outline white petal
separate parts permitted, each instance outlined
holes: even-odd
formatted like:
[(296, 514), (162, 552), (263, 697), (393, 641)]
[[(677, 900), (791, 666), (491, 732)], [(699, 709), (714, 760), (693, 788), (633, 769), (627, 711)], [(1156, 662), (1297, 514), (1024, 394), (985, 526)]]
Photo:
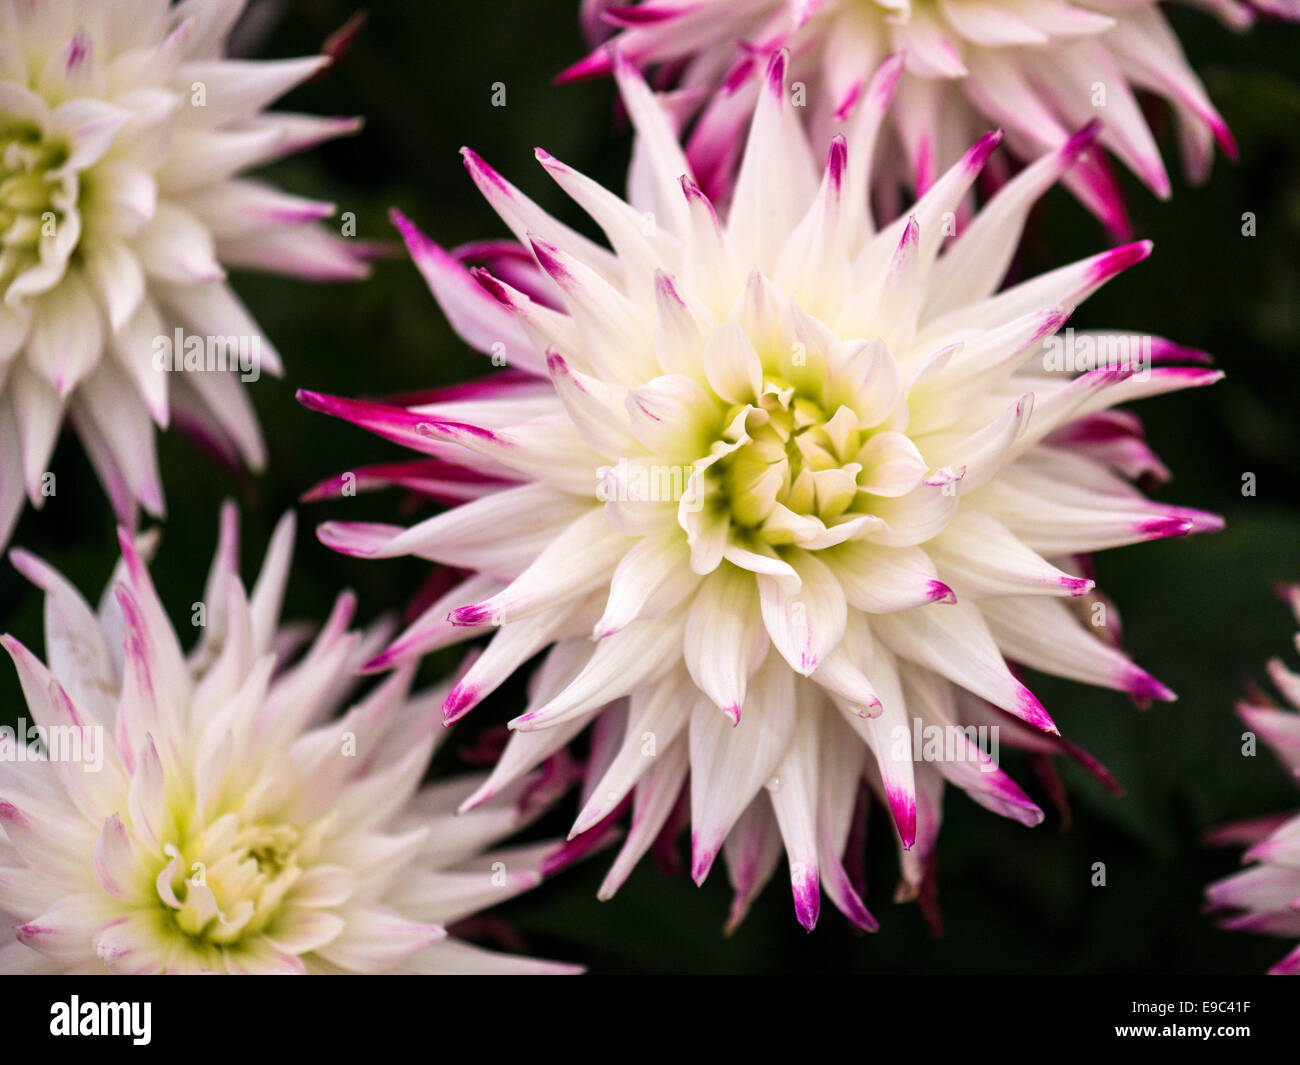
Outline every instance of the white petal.
[(790, 552), (788, 559), (801, 579), (801, 587), (792, 590), (783, 579), (760, 574), (757, 578), (764, 624), (773, 644), (794, 670), (804, 675), (810, 675), (841, 640), (846, 625), (846, 605), (844, 592), (831, 570), (811, 552)]

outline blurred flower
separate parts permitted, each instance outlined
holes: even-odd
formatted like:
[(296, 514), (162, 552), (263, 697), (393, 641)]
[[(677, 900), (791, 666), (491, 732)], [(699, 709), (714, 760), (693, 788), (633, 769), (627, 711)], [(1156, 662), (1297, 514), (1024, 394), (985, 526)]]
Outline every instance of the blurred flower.
[[(1300, 939), (1300, 815), (1277, 815), (1224, 826), (1211, 835), (1214, 842), (1249, 845), (1242, 860), (1256, 863), (1252, 867), (1212, 884), (1206, 893), (1212, 909), (1237, 911), (1222, 922), (1224, 928)], [(1291, 671), (1277, 658), (1268, 663), (1269, 675), (1292, 709), (1280, 708), (1263, 691), (1253, 691), (1238, 707), (1238, 713), (1250, 731), (1264, 740), (1298, 783), (1300, 776), (1300, 674)], [(1272, 968), (1273, 974), (1300, 975), (1300, 945)], [(1300, 623), (1300, 583), (1285, 589), (1285, 596)], [(1300, 649), (1300, 633), (1295, 642)]]
[[(858, 925), (873, 924), (842, 863), (864, 779), (891, 810), (903, 849), (904, 897), (918, 894), (932, 853), (945, 779), (995, 811), (1033, 825), (1043, 814), (976, 742), (990, 734), (1042, 753), (1065, 749), (1048, 714), (1002, 659), (1148, 699), (1173, 696), (1106, 639), (1105, 610), (1073, 555), (1220, 526), (1215, 516), (1147, 501), (1127, 479), (1165, 476), (1131, 416), (1109, 410), (1117, 403), (1215, 381), (1210, 370), (1156, 365), (1190, 353), (1148, 336), (1123, 360), (1081, 373), (1052, 362), (1055, 334), (1080, 300), (1150, 251), (1146, 242), (1117, 249), (996, 293), (1031, 207), (1093, 141), (1091, 128), (1020, 173), (947, 247), (956, 208), (999, 140), (988, 133), (903, 216), (876, 232), (864, 204), (872, 146), (900, 65), (891, 60), (866, 91), (848, 137), (833, 140), (821, 178), (785, 91), (785, 52), (774, 54), (726, 222), (693, 181), (666, 114), (630, 65), (616, 72), (638, 135), (627, 203), (540, 150), (541, 165), (606, 233), (611, 252), (553, 220), (469, 150), (465, 160), (477, 185), (536, 261), (476, 245), (499, 269), (472, 273), (398, 216), (408, 247), (454, 327), (476, 348), (512, 362), (517, 369), (396, 406), (301, 393), (303, 401), (431, 456), (414, 464), (351, 472), (352, 486), (396, 483), (459, 506), (412, 527), (327, 522), (319, 537), (340, 552), (375, 558), (412, 554), (470, 572), (368, 666), (379, 670), (478, 634), (496, 633), (445, 703), (447, 721), (457, 719), (548, 646), (529, 704), (490, 781), (464, 804), (473, 809), (595, 722), (588, 791), (574, 833), (603, 822), (635, 791), (631, 834), (601, 894), (610, 895), (672, 816), (689, 770), (694, 877), (702, 881), (725, 843), (740, 914), (773, 869), (784, 839), (800, 921), (811, 928), (819, 909), (818, 883)], [(937, 734), (958, 748), (938, 757), (912, 740)], [(1080, 333), (1069, 341), (1082, 349), (1103, 339)]]
[(259, 269), (323, 280), (363, 277), (367, 268), (344, 242), (316, 224), (333, 213), (333, 205), (294, 197), (238, 174), (358, 128), (357, 121), (262, 111), (270, 102), (323, 69), (326, 57), (264, 62), (222, 59), (222, 44), (244, 5), (238, 0), (129, 0), (122, 2), (0, 0), (0, 454), (0, 545), (7, 541), (26, 496), (38, 508), (52, 492), (46, 468), (65, 417), (77, 431), (122, 523), (134, 526), (137, 504), (159, 517), (165, 508), (154, 452), (153, 426), (175, 421), (226, 459), (259, 469), (265, 460), (262, 436), (239, 380), (281, 371), (278, 356), (226, 283), (226, 267)]
[(343, 594), (310, 649), (294, 658), (309, 633), (277, 626), (295, 529), (290, 516), (280, 522), (250, 596), (237, 577), (237, 518), (229, 506), (203, 600), (190, 608), (203, 636), (186, 658), (130, 535), (121, 532), (122, 560), (96, 614), (58, 572), (25, 552), (13, 551), (15, 566), (44, 592), (48, 668), (10, 635), (0, 638), (16, 665), (33, 724), (0, 739), (0, 914), (0, 972), (225, 973), (555, 972), (568, 967), (488, 952), (447, 937), (446, 925), (529, 888), (564, 857), (553, 843), (480, 853), (543, 811), (560, 777), (528, 779), (471, 815), (456, 817), (456, 806), (482, 783), (478, 777), (453, 779), (416, 791), (441, 732), (433, 726), (446, 689), (411, 696), (412, 669), (398, 670), (339, 717), (332, 716), (350, 691), (352, 670), (383, 642), (385, 632), (349, 632), (354, 598)]
[[(1196, 181), (1208, 174), (1215, 141), (1234, 158), (1235, 145), (1155, 0), (1036, 0), (1032, 3), (984, 0), (650, 0), (585, 7), (584, 23), (594, 44), (604, 40), (597, 24), (620, 27), (614, 44), (636, 66), (658, 70), (664, 84), (676, 88), (685, 113), (699, 115), (687, 152), (703, 189), (718, 199), (730, 185), (768, 53), (783, 46), (791, 50), (791, 76), (815, 145), (824, 146), (850, 116), (875, 68), (889, 55), (905, 56), (905, 70), (891, 124), (884, 130), (885, 165), (876, 172), (877, 191), (890, 195), (900, 184), (921, 194), (991, 122), (1006, 129), (1008, 146), (1019, 159), (1032, 159), (1065, 143), (1072, 131), (1097, 116), (1105, 123), (1099, 140), (1162, 198), (1170, 192), (1169, 178), (1135, 92), (1148, 91), (1167, 101), (1178, 120), (1180, 146), (1188, 173)], [(1127, 222), (1117, 186), (1103, 158), (1090, 152), (1063, 180), (1115, 233), (1127, 234)], [(1266, 5), (1229, 0), (1201, 4), (1236, 30), (1251, 24), (1256, 7), (1276, 16), (1300, 17), (1295, 0)], [(604, 45), (560, 76), (564, 81), (609, 72), (612, 56)]]

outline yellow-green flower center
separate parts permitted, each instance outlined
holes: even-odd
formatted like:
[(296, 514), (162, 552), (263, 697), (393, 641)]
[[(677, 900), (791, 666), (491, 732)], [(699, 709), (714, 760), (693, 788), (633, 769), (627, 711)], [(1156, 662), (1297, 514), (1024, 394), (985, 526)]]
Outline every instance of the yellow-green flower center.
[(43, 237), (53, 236), (57, 226), (77, 202), (78, 180), (75, 174), (61, 172), (69, 156), (66, 145), (46, 140), (39, 129), (30, 123), (7, 121), (0, 115), (0, 278), (11, 276), (19, 262), (34, 253)]
[(156, 879), (158, 898), (179, 932), (213, 946), (230, 946), (264, 931), (273, 924), (284, 900), (318, 850), (321, 826), (307, 831), (290, 824), (261, 822), (243, 825), (234, 813), (218, 818), (182, 848), (170, 844), (164, 849), (169, 860)]
[[(779, 377), (768, 376), (756, 404), (749, 411), (744, 424), (748, 440), (721, 459), (710, 473), (721, 490), (733, 524), (756, 533), (770, 544), (792, 543), (793, 533), (781, 519), (788, 512), (829, 522), (843, 515), (853, 503), (862, 466), (854, 460), (863, 442), (856, 415), (843, 405), (828, 416), (822, 397), (809, 394)], [(724, 420), (730, 425), (743, 408), (736, 405)]]

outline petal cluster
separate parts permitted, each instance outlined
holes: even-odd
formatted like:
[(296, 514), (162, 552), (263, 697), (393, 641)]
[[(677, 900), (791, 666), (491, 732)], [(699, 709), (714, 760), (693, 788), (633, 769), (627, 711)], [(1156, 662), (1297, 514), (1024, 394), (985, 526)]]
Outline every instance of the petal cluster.
[[(877, 66), (889, 55), (906, 57), (899, 102), (885, 132), (887, 158), (897, 161), (877, 171), (879, 190), (888, 195), (899, 183), (921, 194), (989, 123), (1005, 128), (1010, 151), (1026, 161), (1063, 145), (1073, 130), (1096, 117), (1105, 124), (1100, 143), (1163, 198), (1171, 185), (1137, 94), (1150, 91), (1168, 104), (1177, 118), (1180, 148), (1190, 177), (1200, 179), (1208, 172), (1215, 143), (1235, 157), (1234, 140), (1185, 57), (1175, 34), (1155, 0), (1057, 0), (1028, 3), (999, 0), (648, 0), (638, 3), (592, 5), (587, 28), (616, 28), (616, 49), (640, 67), (662, 71), (680, 91), (682, 107), (697, 117), (688, 152), (704, 190), (719, 196), (730, 186), (768, 53), (788, 47), (813, 143), (827, 143), (859, 100)], [(1092, 154), (1063, 179), (1114, 231), (1128, 227), (1117, 187), (1103, 157)], [(1259, 6), (1234, 0), (1207, 6), (1234, 30), (1250, 25)], [(561, 76), (574, 79), (610, 71), (614, 60), (604, 44)], [(1300, 18), (1300, 8), (1267, 7), (1269, 14)]]
[[(327, 522), (318, 533), (327, 546), (366, 558), (415, 555), (470, 574), (432, 605), (368, 667), (386, 669), (459, 641), (490, 633), (486, 650), (446, 698), (446, 720), (456, 721), (542, 650), (529, 704), (493, 776), (463, 807), (472, 810), (594, 724), (590, 780), (575, 834), (632, 805), (631, 833), (601, 893), (609, 896), (659, 835), (679, 824), (679, 796), (689, 809), (695, 878), (701, 881), (724, 849), (740, 915), (786, 851), (799, 919), (811, 928), (823, 890), (859, 926), (873, 925), (843, 860), (871, 793), (891, 812), (902, 853), (904, 898), (922, 891), (948, 782), (995, 811), (1033, 825), (1043, 814), (977, 741), (990, 733), (1043, 755), (1068, 749), (1052, 720), (1007, 661), (1147, 699), (1173, 696), (1118, 648), (1081, 556), (1102, 549), (1220, 526), (1211, 514), (1149, 502), (1131, 481), (1168, 476), (1120, 403), (1214, 381), (1208, 370), (1167, 364), (1191, 353), (1153, 337), (1090, 369), (1053, 363), (1050, 342), (1079, 302), (1150, 249), (1129, 245), (999, 291), (1031, 205), (1095, 140), (1090, 126), (1016, 176), (957, 234), (956, 210), (1000, 140), (988, 133), (905, 214), (877, 229), (866, 206), (872, 151), (901, 64), (890, 60), (866, 89), (846, 138), (832, 140), (824, 169), (818, 168), (786, 89), (786, 53), (771, 58), (730, 208), (722, 217), (696, 182), (665, 111), (629, 63), (616, 72), (638, 135), (626, 202), (541, 150), (540, 164), (605, 232), (606, 249), (547, 215), (471, 151), (464, 158), (473, 178), (521, 245), (474, 249), (491, 267), (470, 269), (397, 216), (414, 258), (452, 324), (473, 347), (511, 360), (511, 370), (399, 406), (303, 394), (303, 401), (425, 454), (419, 462), (353, 473), (368, 485), (395, 483), (457, 506), (413, 526)], [(1095, 350), (1107, 337), (1070, 334), (1066, 347)], [(935, 734), (946, 739), (938, 755), (913, 738)]]
[[(1263, 817), (1217, 829), (1215, 836), (1217, 842), (1248, 845), (1242, 860), (1251, 866), (1210, 886), (1206, 894), (1212, 909), (1229, 914), (1221, 921), (1225, 928), (1300, 939), (1300, 814)], [(1278, 658), (1268, 662), (1269, 675), (1284, 701), (1280, 706), (1262, 691), (1254, 691), (1238, 705), (1238, 714), (1249, 730), (1266, 743), (1289, 773), (1300, 783), (1300, 675), (1292, 671)], [(1300, 975), (1300, 945), (1272, 968), (1274, 974)], [(1285, 588), (1285, 597), (1300, 624), (1300, 584)], [(1296, 646), (1300, 650), (1300, 634), (1296, 636)]]
[(245, 5), (237, 0), (129, 0), (107, 3), (96, 0), (0, 0), (0, 453), (0, 544), (6, 542), (26, 498), (38, 508), (51, 493), (47, 465), (64, 421), (75, 428), (123, 524), (133, 525), (138, 506), (159, 517), (165, 507), (154, 454), (154, 429), (174, 420), (228, 460), (259, 468), (264, 459), (262, 438), (240, 380), (279, 371), (279, 358), (226, 282), (226, 268), (253, 268), (324, 280), (364, 276), (366, 264), (318, 223), (333, 213), (332, 205), (295, 197), (243, 176), (244, 172), (358, 128), (355, 121), (264, 111), (274, 99), (322, 70), (325, 56), (264, 63), (223, 58), (224, 40)]
[(186, 656), (145, 569), (142, 547), (121, 532), (122, 559), (96, 612), (60, 574), (26, 552), (12, 552), (16, 567), (45, 593), (46, 665), (11, 636), (0, 639), (16, 665), (27, 705), (21, 733), (0, 739), (0, 972), (151, 973), (449, 973), (570, 971), (568, 967), (490, 952), (449, 937), (446, 926), (535, 885), (562, 858), (554, 842), (483, 851), (534, 819), (565, 784), (563, 771), (534, 774), (469, 815), (456, 816), (457, 806), (483, 782), (471, 776), (418, 787), (442, 731), (433, 727), (447, 689), (412, 694), (413, 669), (398, 670), (336, 717), (353, 687), (352, 672), (382, 644), (384, 631), (352, 632), (353, 597), (345, 593), (313, 641), (303, 627), (278, 625), (295, 525), (290, 517), (281, 521), (251, 592), (238, 579), (237, 517), (229, 506), (203, 598), (191, 608), (203, 635)]

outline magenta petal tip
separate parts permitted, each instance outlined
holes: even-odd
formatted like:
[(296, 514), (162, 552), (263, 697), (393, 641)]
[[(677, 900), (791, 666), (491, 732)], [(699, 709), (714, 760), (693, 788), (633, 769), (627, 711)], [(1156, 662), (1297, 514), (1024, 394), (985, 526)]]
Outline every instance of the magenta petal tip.
[(1040, 702), (1028, 688), (1022, 688), (1019, 699), (1019, 716), (1027, 723), (1050, 735), (1059, 736), (1060, 732)]
[(455, 626), (476, 627), (495, 623), (495, 613), (493, 609), (483, 604), (471, 604), (454, 609), (448, 615), (448, 621)]
[(458, 720), (477, 704), (479, 697), (478, 689), (471, 685), (467, 685), (462, 683), (455, 686), (446, 698), (443, 707), (443, 717), (444, 723), (449, 724)]
[(1138, 522), (1135, 530), (1148, 539), (1160, 539), (1177, 537), (1186, 535), (1193, 530), (1193, 523), (1185, 518), (1174, 516), (1162, 516)]
[(1000, 144), (1004, 135), (1002, 129), (996, 129), (987, 132), (977, 140), (967, 154), (967, 167), (974, 170), (981, 170), (991, 154)]
[(955, 592), (943, 582), (938, 580), (930, 580), (927, 595), (930, 601), (947, 604), (954, 604), (958, 601)]
[(1094, 267), (1094, 284), (1106, 281), (1148, 257), (1153, 249), (1153, 242), (1149, 240), (1142, 240), (1123, 245), (1099, 256)]
[(1152, 701), (1171, 702), (1176, 701), (1177, 697), (1173, 691), (1152, 675), (1140, 669), (1135, 668), (1125, 680), (1124, 686), (1126, 691), (1136, 700), (1143, 704)]
[(888, 803), (904, 849), (911, 849), (915, 842), (917, 829), (917, 807), (915, 794), (901, 788), (892, 787), (887, 790)]
[(800, 924), (806, 931), (811, 932), (815, 927), (819, 918), (821, 896), (817, 868), (799, 865), (791, 869), (792, 889), (796, 916)]
[(693, 833), (691, 843), (692, 858), (691, 875), (693, 882), (698, 886), (702, 886), (709, 873), (722, 845), (721, 840), (706, 845), (697, 834)]

